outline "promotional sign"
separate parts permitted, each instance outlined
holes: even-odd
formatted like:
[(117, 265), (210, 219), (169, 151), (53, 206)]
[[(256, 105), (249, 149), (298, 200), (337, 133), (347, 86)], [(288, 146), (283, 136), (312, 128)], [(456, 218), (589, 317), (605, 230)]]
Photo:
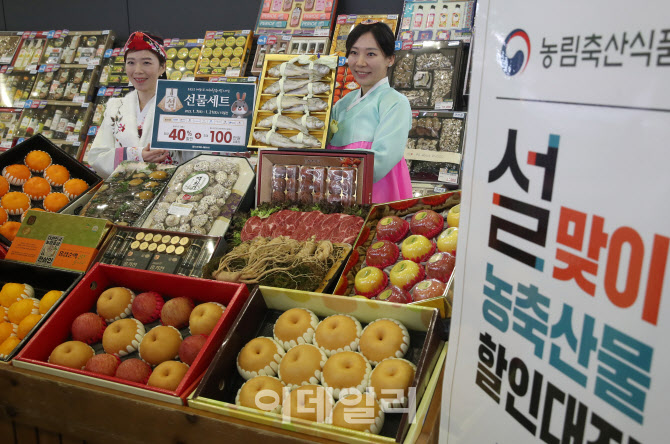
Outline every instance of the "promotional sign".
[(670, 6), (656, 2), (639, 2), (632, 10), (625, 1), (530, 2), (519, 0), (482, 0), (478, 6), (467, 146), (465, 153), (464, 192), (450, 345), (445, 377), (440, 440), (452, 443), (666, 443), (669, 357), (670, 313), (668, 266), (670, 243), (670, 193), (668, 135), (670, 124), (670, 30), (666, 19)]
[(216, 152), (229, 151), (238, 152), (245, 151), (250, 131), (256, 88), (254, 84), (228, 83), (187, 82), (159, 80), (157, 85), (156, 106), (151, 147), (173, 150), (200, 151), (212, 151)]

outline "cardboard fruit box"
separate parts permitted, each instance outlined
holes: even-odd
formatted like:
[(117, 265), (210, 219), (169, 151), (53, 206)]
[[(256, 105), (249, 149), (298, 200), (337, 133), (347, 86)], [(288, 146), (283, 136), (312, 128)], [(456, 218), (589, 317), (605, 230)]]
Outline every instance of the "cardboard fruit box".
[(420, 405), (425, 397), (429, 403), (432, 396), (427, 390), (431, 376), (436, 368), (440, 368), (444, 357), (441, 353), (445, 343), (442, 339), (443, 323), (436, 309), (360, 299), (349, 299), (336, 296), (260, 286), (254, 289), (243, 309), (189, 403), (191, 407), (282, 428), (289, 427), (295, 431), (346, 442), (403, 442), (415, 418), (409, 413), (386, 413), (383, 427), (379, 436), (361, 433), (329, 425), (294, 419), (289, 423), (282, 421), (282, 414), (274, 414), (235, 405), (235, 398), (239, 389), (245, 381), (238, 372), (236, 364), (238, 352), (252, 339), (261, 336), (272, 336), (274, 322), (284, 311), (297, 307), (310, 309), (322, 320), (329, 315), (345, 313), (358, 319), (363, 326), (380, 318), (391, 318), (403, 323), (410, 333), (410, 346), (404, 358), (415, 364), (417, 368), (412, 386), (416, 388), (416, 404)]
[[(460, 203), (461, 191), (454, 191), (445, 193), (427, 196), (389, 203), (379, 204), (373, 206), (355, 243), (354, 248), (346, 264), (334, 291), (335, 295), (351, 296), (355, 295), (354, 284), (355, 275), (363, 268), (367, 251), (376, 239), (376, 224), (385, 216), (397, 216), (409, 221), (412, 215), (422, 210), (432, 210), (438, 213), (446, 214), (446, 210)], [(442, 317), (449, 317), (451, 313), (451, 302), (448, 298), (452, 284), (454, 272), (451, 277), (442, 296), (411, 303), (409, 305), (423, 305), (438, 308)], [(389, 271), (392, 266), (385, 268), (385, 272)], [(402, 260), (402, 253), (397, 262)], [(397, 242), (399, 248), (402, 242)], [(445, 228), (447, 224), (445, 216)]]
[[(67, 153), (41, 134), (37, 134), (4, 152), (0, 152), (0, 170), (9, 165), (16, 164), (24, 164), (24, 160), (27, 154), (34, 150), (40, 150), (49, 154), (52, 159), (52, 164), (56, 164), (64, 166), (70, 173), (71, 178), (76, 178), (84, 180), (89, 186), (87, 190), (59, 211), (59, 213), (70, 214), (77, 214), (90, 199), (103, 180), (103, 179), (83, 164)], [(11, 185), (10, 191), (22, 191), (22, 186)], [(32, 201), (32, 208), (41, 208), (41, 201)], [(52, 187), (52, 191), (57, 192), (62, 192), (62, 187)], [(44, 177), (42, 173), (32, 173), (32, 176)], [(10, 220), (20, 221), (18, 216), (11, 216)]]
[[(130, 269), (97, 263), (79, 283), (67, 299), (16, 358), (15, 366), (138, 395), (174, 404), (184, 404), (189, 388), (203, 373), (208, 366), (247, 298), (248, 292), (245, 285), (220, 282), (169, 275), (148, 271)], [(116, 286), (128, 287), (137, 294), (147, 291), (156, 291), (166, 298), (188, 296), (196, 302), (217, 302), (226, 306), (224, 313), (176, 390), (170, 391), (82, 370), (77, 370), (48, 363), (49, 356), (55, 347), (71, 339), (70, 328), (77, 315), (95, 310), (97, 299), (105, 289)], [(102, 347), (100, 343), (93, 346), (97, 353), (102, 352)], [(138, 353), (133, 353), (121, 359), (136, 358)], [(148, 332), (157, 322), (145, 326)], [(188, 328), (180, 330), (185, 337), (184, 330), (188, 333)]]
[(0, 289), (4, 284), (11, 283), (17, 283), (28, 284), (32, 286), (35, 292), (34, 298), (41, 300), (46, 293), (52, 290), (57, 290), (62, 291), (61, 295), (42, 316), (41, 318), (14, 349), (12, 352), (5, 356), (0, 358), (0, 362), (10, 362), (15, 356), (42, 326), (56, 309), (61, 302), (65, 299), (81, 278), (83, 274), (72, 271), (50, 269), (29, 264), (23, 264), (15, 262), (0, 260)]

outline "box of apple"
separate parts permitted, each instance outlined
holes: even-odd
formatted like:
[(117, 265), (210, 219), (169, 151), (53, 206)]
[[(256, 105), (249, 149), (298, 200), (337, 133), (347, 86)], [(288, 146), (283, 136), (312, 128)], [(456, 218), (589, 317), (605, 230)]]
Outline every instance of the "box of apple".
[(335, 294), (363, 297), (399, 303), (420, 303), (446, 297), (449, 283), (455, 266), (460, 212), (460, 192), (452, 192), (423, 198), (378, 205), (371, 210), (361, 235), (336, 289)]

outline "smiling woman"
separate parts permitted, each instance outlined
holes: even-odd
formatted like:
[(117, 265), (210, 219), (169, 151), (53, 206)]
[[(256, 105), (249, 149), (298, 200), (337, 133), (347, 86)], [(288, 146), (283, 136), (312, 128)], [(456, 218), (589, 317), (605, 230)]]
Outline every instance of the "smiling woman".
[(395, 47), (394, 36), (389, 27), (384, 23), (359, 24), (349, 34), (346, 44), (349, 69), (361, 87), (358, 91), (347, 95), (334, 105), (330, 128), (331, 138), (327, 149), (368, 149), (374, 151), (374, 180), (372, 202), (388, 202), (411, 198), (412, 192), (410, 177), (404, 157), (404, 152), (411, 123), (411, 110), (407, 98), (390, 87), (387, 76), (388, 68), (392, 66), (395, 60), (394, 51)]
[(107, 177), (122, 160), (128, 160), (161, 163), (180, 163), (192, 157), (192, 153), (170, 152), (160, 149), (151, 149), (150, 143), (153, 127), (156, 87), (159, 78), (165, 79), (166, 55), (161, 38), (140, 31), (132, 33), (124, 47), (125, 70), (135, 90), (124, 97), (111, 99), (107, 106), (104, 119), (88, 155), (88, 161), (103, 179)]

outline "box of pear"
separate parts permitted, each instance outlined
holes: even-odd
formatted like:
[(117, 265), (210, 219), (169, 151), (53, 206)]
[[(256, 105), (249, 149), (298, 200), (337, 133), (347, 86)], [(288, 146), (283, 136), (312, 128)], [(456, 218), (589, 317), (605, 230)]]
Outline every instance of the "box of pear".
[[(435, 370), (442, 367), (446, 346), (440, 335), (444, 326), (436, 309), (276, 288), (260, 286), (254, 289), (200, 384), (189, 401), (191, 407), (281, 428), (289, 421), (293, 431), (345, 442), (412, 442), (421, 426), (435, 387), (429, 383)], [(346, 422), (348, 406), (357, 399), (363, 403), (367, 413), (357, 421)]]
[(184, 404), (191, 388), (207, 368), (248, 296), (248, 291), (245, 285), (176, 276), (142, 270), (136, 270), (97, 263), (85, 276), (32, 339), (15, 358), (15, 366), (180, 405)]
[(371, 299), (428, 306), (438, 308), (442, 317), (450, 317), (452, 302), (449, 298), (456, 258), (461, 191), (450, 192), (394, 202), (374, 205), (370, 211), (334, 291), (338, 295), (353, 296), (360, 295)]

